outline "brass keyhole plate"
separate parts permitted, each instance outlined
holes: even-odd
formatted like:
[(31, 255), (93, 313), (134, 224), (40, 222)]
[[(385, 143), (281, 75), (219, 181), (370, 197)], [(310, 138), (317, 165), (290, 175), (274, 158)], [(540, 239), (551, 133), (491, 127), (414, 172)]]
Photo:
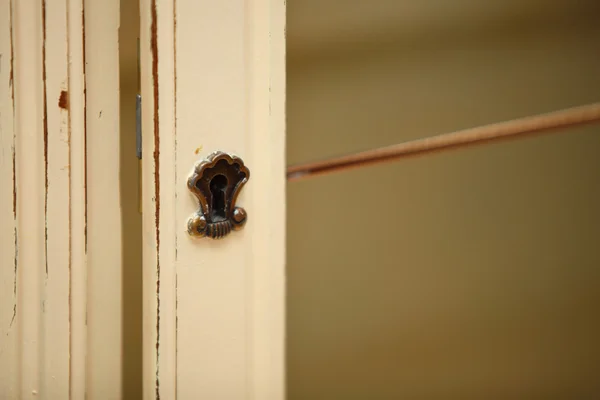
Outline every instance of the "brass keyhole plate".
[(188, 179), (188, 188), (199, 201), (199, 210), (188, 219), (188, 233), (195, 237), (209, 237), (215, 239), (223, 238), (234, 230), (239, 230), (246, 224), (247, 214), (243, 208), (236, 206), (236, 201), (241, 190), (250, 177), (250, 172), (241, 158), (218, 151), (211, 154), (205, 159), (197, 163), (192, 174)]

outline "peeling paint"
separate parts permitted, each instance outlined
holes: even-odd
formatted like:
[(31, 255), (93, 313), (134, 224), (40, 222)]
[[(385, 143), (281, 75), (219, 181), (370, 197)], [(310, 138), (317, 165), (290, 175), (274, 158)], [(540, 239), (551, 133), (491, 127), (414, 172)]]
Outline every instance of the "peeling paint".
[(58, 105), (61, 109), (66, 110), (68, 110), (69, 105), (68, 100), (68, 92), (64, 90), (62, 90), (59, 97), (58, 101)]
[(156, 270), (157, 274), (156, 289), (157, 308), (156, 311), (156, 370), (155, 393), (156, 400), (160, 400), (159, 360), (160, 338), (160, 172), (160, 146), (159, 123), (159, 98), (158, 75), (158, 55), (157, 32), (157, 7), (156, 0), (152, 0), (151, 5), (151, 37), (152, 67), (154, 110), (153, 116), (154, 122), (154, 173), (155, 195), (155, 218), (156, 240)]

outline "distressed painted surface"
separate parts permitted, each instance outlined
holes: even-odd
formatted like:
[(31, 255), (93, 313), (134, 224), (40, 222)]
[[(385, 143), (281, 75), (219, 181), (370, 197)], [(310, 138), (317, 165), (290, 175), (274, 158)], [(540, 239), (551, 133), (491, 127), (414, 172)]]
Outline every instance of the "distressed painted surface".
[(119, 63), (118, 54), (119, 0), (85, 0), (85, 63), (86, 89), (85, 93), (86, 115), (87, 179), (87, 233), (88, 291), (87, 318), (88, 340), (87, 347), (88, 365), (87, 388), (89, 400), (117, 399), (121, 395), (121, 384), (122, 287), (122, 258), (119, 159), (120, 148), (119, 131)]
[(69, 293), (70, 315), (70, 395), (73, 400), (84, 398), (86, 392), (91, 393), (86, 387), (87, 355), (87, 264), (86, 249), (87, 241), (86, 220), (86, 147), (85, 96), (85, 68), (84, 5), (82, 0), (68, 0), (67, 20), (69, 41), (68, 48), (69, 73), (66, 106), (69, 117), (69, 139), (70, 147), (69, 164), (70, 186), (69, 190), (70, 202), (70, 284)]
[[(182, 0), (161, 2), (148, 0), (141, 3), (142, 66), (144, 171), (143, 201), (144, 215), (144, 398), (244, 398), (281, 399), (284, 395), (283, 355), (284, 305), (284, 181), (285, 6), (282, 1), (251, 1), (231, 0), (220, 2)], [(198, 206), (186, 187), (186, 180), (195, 163), (216, 150), (230, 152), (242, 157), (251, 170), (252, 177), (240, 195), (237, 203), (248, 211), (249, 221), (244, 229), (220, 241), (191, 239), (186, 232), (186, 220)]]
[(19, 385), (17, 389), (18, 396), (29, 398), (41, 391), (44, 383), (42, 375), (45, 350), (43, 309), (46, 299), (45, 282), (46, 272), (46, 233), (45, 186), (46, 166), (44, 129), (43, 59), (42, 55), (43, 43), (42, 8), (40, 2), (15, 2), (13, 4), (13, 34), (15, 41), (14, 60), (16, 149), (17, 225), (18, 231), (17, 238), (19, 249), (27, 249), (18, 253), (17, 314), (16, 323), (18, 334), (18, 361)]
[(0, 5), (0, 222), (0, 280), (0, 395), (11, 396), (16, 396), (18, 392), (18, 358), (17, 347), (18, 343), (17, 318), (17, 278), (18, 268), (16, 248), (17, 244), (17, 228), (16, 221), (17, 213), (16, 172), (16, 159), (15, 148), (16, 140), (14, 126), (14, 37), (12, 33), (12, 6), (9, 0), (1, 0)]
[[(119, 279), (121, 272), (118, 246), (96, 252), (95, 265), (101, 265), (105, 255), (116, 254), (116, 264), (111, 268), (99, 269), (88, 281), (86, 261), (87, 184), (86, 136), (89, 125), (99, 138), (105, 127), (93, 121), (86, 123), (85, 39), (83, 0), (0, 0), (0, 215), (0, 399), (46, 398), (50, 399), (119, 398), (120, 389), (120, 295)], [(98, 67), (86, 76), (95, 96), (118, 108), (118, 88), (106, 84), (110, 69), (98, 60), (117, 59), (118, 8), (110, 8), (105, 1), (106, 13), (97, 13), (95, 23), (88, 28), (95, 38), (92, 60)], [(103, 209), (104, 191), (118, 195), (118, 176), (107, 188), (92, 182), (91, 187), (98, 188), (92, 210), (104, 221), (118, 221), (108, 228), (99, 223), (92, 245), (99, 249), (120, 230), (118, 206)], [(111, 142), (91, 148), (94, 177), (117, 171), (118, 147), (115, 155)], [(113, 308), (101, 301), (92, 302), (92, 315), (87, 307), (89, 293), (107, 295)], [(109, 106), (107, 115), (118, 143), (118, 112), (111, 114)], [(115, 33), (112, 46), (99, 46), (106, 41), (111, 28)], [(88, 332), (86, 324), (93, 328), (106, 321), (106, 328)]]
[(69, 333), (70, 311), (69, 302), (70, 280), (70, 203), (69, 188), (70, 151), (69, 112), (60, 106), (60, 97), (65, 96), (65, 107), (68, 90), (67, 1), (52, 1), (52, 6), (44, 5), (42, 11), (45, 45), (42, 52), (43, 70), (44, 151), (45, 163), (45, 240), (46, 266), (44, 288), (46, 293), (43, 305), (43, 346), (45, 353), (43, 367), (45, 371), (55, 371), (51, 374), (44, 373), (40, 392), (49, 398), (69, 398), (69, 360), (70, 340)]
[[(2, 260), (3, 286), (10, 271), (12, 275), (12, 291), (2, 291), (2, 304), (11, 304), (10, 318), (3, 308), (2, 324), (10, 319), (7, 331), (0, 339), (2, 373), (0, 379), (0, 398), (29, 398), (38, 394), (54, 398), (68, 398), (70, 387), (69, 365), (70, 345), (70, 309), (69, 304), (70, 268), (69, 135), (68, 110), (61, 109), (58, 102), (61, 92), (68, 92), (67, 23), (66, 1), (54, 1), (51, 8), (44, 2), (28, 2), (2, 1), (3, 30), (2, 36), (3, 54), (6, 43), (10, 48), (7, 68), (2, 68), (2, 82), (8, 82), (7, 90), (2, 90), (3, 98), (2, 129), (2, 193), (10, 193), (12, 200), (9, 204), (3, 199), (0, 210), (3, 214), (12, 211), (11, 224), (2, 224), (2, 254), (12, 254), (12, 260)], [(6, 163), (4, 155), (10, 150), (11, 164)], [(5, 185), (13, 189), (9, 191), (4, 190)], [(12, 232), (10, 240), (8, 226)]]

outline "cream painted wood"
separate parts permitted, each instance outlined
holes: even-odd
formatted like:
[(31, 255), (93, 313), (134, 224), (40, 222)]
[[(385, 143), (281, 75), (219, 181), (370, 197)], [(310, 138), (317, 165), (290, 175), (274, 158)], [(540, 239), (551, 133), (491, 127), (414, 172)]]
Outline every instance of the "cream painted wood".
[[(70, 251), (71, 257), (70, 304), (71, 308), (70, 321), (70, 362), (71, 386), (70, 399), (76, 400), (85, 398), (87, 387), (86, 383), (87, 377), (87, 285), (87, 203), (86, 176), (87, 170), (86, 143), (86, 82), (85, 69), (84, 7), (83, 0), (76, 1), (68, 0), (67, 21), (69, 42), (68, 47), (69, 77), (68, 100), (68, 106), (70, 129), (69, 133), (70, 141), (70, 205), (71, 209), (70, 220), (71, 233), (70, 238), (71, 244)], [(89, 394), (94, 394), (90, 389)]]
[[(118, 0), (85, 3), (94, 17), (87, 18), (84, 29), (84, 2), (80, 0), (0, 0), (0, 7), (0, 294), (0, 399), (44, 398), (49, 399), (118, 399), (120, 395), (120, 282), (121, 268), (119, 235), (120, 227), (118, 196), (118, 49), (117, 44)], [(87, 276), (87, 262), (94, 271)]]
[[(46, 399), (61, 398), (68, 398), (70, 385), (69, 379), (70, 319), (69, 295), (70, 289), (70, 224), (69, 167), (70, 151), (69, 147), (68, 74), (67, 1), (62, 0), (42, 5), (42, 64), (43, 125), (45, 172), (45, 247), (46, 259), (42, 307), (42, 354), (40, 392)], [(19, 229), (24, 235), (28, 235), (27, 229)], [(24, 204), (28, 198), (22, 198)], [(22, 158), (27, 162), (27, 157)]]
[[(144, 0), (141, 4), (141, 72), (143, 104), (144, 322), (144, 398), (279, 399), (284, 398), (284, 323), (285, 165), (284, 152), (285, 130), (285, 5), (283, 1), (259, 0), (254, 1), (226, 0), (217, 2), (189, 0), (166, 1)], [(195, 163), (218, 149), (241, 156), (252, 173), (237, 202), (249, 213), (245, 228), (219, 241), (190, 238), (186, 231), (187, 219), (199, 206), (188, 190), (186, 181)]]
[(19, 361), (18, 346), (17, 299), (17, 255), (16, 251), (17, 239), (16, 168), (16, 133), (14, 125), (15, 110), (13, 84), (13, 69), (14, 41), (11, 4), (9, 0), (1, 0), (0, 5), (0, 395), (14, 398), (19, 395)]
[(88, 362), (87, 381), (88, 399), (119, 399), (121, 391), (122, 277), (122, 264), (119, 165), (120, 142), (119, 137), (119, 57), (118, 42), (120, 7), (119, 0), (85, 0), (85, 47), (87, 162), (87, 219), (88, 291), (87, 321), (88, 335)]

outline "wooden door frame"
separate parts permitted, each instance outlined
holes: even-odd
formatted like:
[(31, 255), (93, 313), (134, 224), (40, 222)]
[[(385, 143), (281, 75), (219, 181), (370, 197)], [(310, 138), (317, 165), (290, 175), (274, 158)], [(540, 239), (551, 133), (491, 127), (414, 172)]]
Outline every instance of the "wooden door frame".
[[(284, 398), (285, 186), (285, 2), (280, 0), (226, 0), (217, 2), (189, 0), (141, 0), (141, 64), (143, 159), (144, 335), (144, 398), (235, 398), (280, 399)], [(187, 189), (186, 180), (195, 163), (217, 150), (239, 155), (251, 170), (251, 177), (238, 200), (249, 214), (246, 228), (219, 241), (190, 238), (186, 232), (188, 216), (197, 210), (198, 205)]]

